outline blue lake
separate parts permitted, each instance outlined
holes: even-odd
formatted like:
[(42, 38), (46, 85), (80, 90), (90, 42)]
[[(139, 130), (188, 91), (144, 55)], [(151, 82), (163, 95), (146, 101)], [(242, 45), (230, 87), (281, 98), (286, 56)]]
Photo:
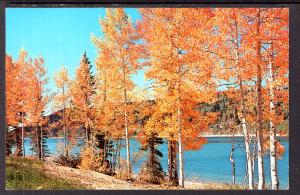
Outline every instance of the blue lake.
[[(232, 138), (220, 137), (215, 138), (208, 138), (208, 143), (204, 145), (200, 150), (192, 151), (186, 151), (184, 154), (184, 164), (185, 176), (187, 180), (195, 180), (207, 182), (218, 182), (231, 183), (232, 179), (232, 170), (231, 163), (229, 160), (229, 156), (231, 149), (231, 144)], [(244, 149), (243, 138), (238, 137), (234, 139), (236, 148), (234, 155), (234, 158), (236, 162), (236, 179), (237, 183), (242, 184), (244, 183), (246, 159)], [(280, 138), (281, 143), (285, 146), (285, 153), (282, 159), (278, 161), (278, 172), (281, 189), (287, 189), (289, 185), (289, 149), (288, 138)], [(138, 152), (139, 154), (140, 143), (134, 139), (130, 139), (130, 144), (132, 156), (132, 159), (135, 159), (133, 163), (133, 172), (137, 174), (145, 158), (139, 158), (135, 157)], [(47, 138), (47, 144), (50, 151), (50, 155), (57, 155), (58, 153), (57, 146), (64, 141), (62, 138)], [(166, 142), (158, 147), (163, 154), (161, 159), (161, 163), (164, 170), (167, 171), (167, 144)], [(265, 156), (265, 166), (266, 186), (270, 185), (270, 176), (269, 155), (268, 152)], [(26, 155), (32, 155), (32, 151), (30, 149), (30, 139), (25, 139), (25, 148)], [(124, 159), (126, 155), (125, 147), (122, 147), (121, 151), (121, 155)], [(79, 146), (72, 151), (76, 153), (80, 151), (81, 146)], [(255, 175), (256, 183), (257, 181), (257, 175)], [(78, 141), (82, 143), (82, 140)]]

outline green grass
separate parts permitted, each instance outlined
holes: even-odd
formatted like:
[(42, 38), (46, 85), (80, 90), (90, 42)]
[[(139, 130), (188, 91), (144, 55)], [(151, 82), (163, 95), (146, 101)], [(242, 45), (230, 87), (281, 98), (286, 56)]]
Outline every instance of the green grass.
[(55, 176), (46, 175), (43, 170), (43, 166), (42, 162), (35, 160), (20, 158), (10, 157), (6, 157), (6, 189), (11, 190), (22, 190), (20, 189), (28, 190), (45, 190), (50, 189), (63, 190), (67, 190), (86, 189), (85, 187), (79, 184), (75, 184), (69, 181), (59, 178), (53, 177)]

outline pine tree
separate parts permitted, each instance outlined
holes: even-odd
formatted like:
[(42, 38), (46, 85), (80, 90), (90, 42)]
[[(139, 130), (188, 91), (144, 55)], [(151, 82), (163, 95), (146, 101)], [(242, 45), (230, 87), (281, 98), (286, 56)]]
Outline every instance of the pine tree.
[(72, 100), (74, 103), (76, 109), (76, 113), (78, 116), (77, 118), (79, 121), (83, 126), (85, 130), (85, 138), (87, 143), (91, 140), (92, 136), (91, 137), (92, 129), (94, 127), (95, 113), (94, 104), (95, 84), (95, 79), (91, 69), (92, 69), (92, 67), (88, 58), (85, 51), (82, 57), (80, 64), (76, 71), (76, 77), (73, 83), (72, 88)]
[(98, 133), (95, 136), (96, 147), (101, 150), (100, 151), (99, 156), (100, 154), (100, 160), (101, 172), (108, 174), (114, 174), (113, 168), (112, 166), (113, 160), (112, 160), (114, 149), (114, 145), (113, 141), (109, 140), (108, 137), (103, 134)]
[(158, 145), (163, 144), (163, 142), (162, 138), (159, 138), (157, 133), (155, 132), (150, 132), (150, 134), (146, 135), (145, 136), (143, 144), (141, 148), (142, 151), (147, 151), (148, 153), (148, 158), (144, 163), (141, 168), (139, 175), (139, 179), (143, 181), (150, 182), (150, 183), (159, 184), (164, 180), (164, 176), (165, 174), (163, 170), (159, 159), (163, 157), (163, 154), (157, 149)]

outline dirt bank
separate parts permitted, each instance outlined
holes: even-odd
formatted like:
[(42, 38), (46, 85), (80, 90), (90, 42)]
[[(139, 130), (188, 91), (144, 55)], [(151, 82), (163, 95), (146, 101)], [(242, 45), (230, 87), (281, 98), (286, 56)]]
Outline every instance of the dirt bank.
[[(49, 160), (44, 163), (44, 171), (48, 174), (53, 175), (57, 177), (74, 181), (79, 183), (87, 187), (89, 189), (104, 190), (153, 190), (158, 189), (156, 190), (168, 189), (166, 190), (175, 189), (179, 190), (183, 188), (176, 187), (172, 187), (164, 185), (157, 185), (135, 181), (134, 182), (121, 180), (114, 177), (110, 176), (97, 172), (88, 170), (76, 169), (58, 165), (52, 161)], [(231, 185), (225, 184), (213, 183), (202, 183), (186, 181), (185, 184), (185, 189), (232, 189)]]

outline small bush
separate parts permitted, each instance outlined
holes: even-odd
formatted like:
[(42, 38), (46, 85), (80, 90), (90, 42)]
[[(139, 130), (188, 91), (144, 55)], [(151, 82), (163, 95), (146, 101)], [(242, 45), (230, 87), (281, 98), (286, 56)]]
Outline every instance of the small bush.
[(109, 175), (111, 175), (110, 164), (109, 166), (109, 161), (107, 160), (103, 162), (103, 156), (99, 154), (95, 154), (94, 157), (94, 161), (93, 165), (94, 163), (93, 170), (95, 171)]
[(102, 173), (109, 175), (113, 175), (113, 173), (110, 167), (110, 161), (108, 160), (103, 161), (103, 154), (99, 153), (98, 154), (94, 152), (92, 146), (86, 146), (82, 151), (80, 155), (81, 157), (81, 161), (80, 168), (88, 170), (96, 171)]
[(141, 170), (139, 174), (138, 175), (137, 179), (140, 181), (156, 184), (161, 184), (165, 182), (164, 176), (165, 176), (163, 171), (160, 170), (155, 167), (150, 167), (147, 163), (143, 165)]
[(93, 151), (93, 148), (91, 146), (88, 146), (84, 147), (80, 155), (81, 160), (80, 167), (80, 168), (88, 170), (95, 170), (100, 166), (96, 163), (96, 157)]
[(60, 165), (69, 167), (73, 168), (77, 168), (81, 161), (80, 157), (79, 156), (71, 155), (65, 155), (61, 154), (53, 161)]
[(131, 174), (128, 174), (126, 162), (126, 160), (122, 159), (120, 159), (119, 165), (117, 167), (116, 174), (116, 178), (124, 180), (132, 181), (133, 179)]
[[(110, 162), (107, 160), (102, 163), (102, 165), (100, 165), (96, 171), (109, 175), (113, 175), (113, 173), (111, 169), (110, 168)], [(99, 161), (97, 162), (100, 164), (99, 162), (103, 162), (101, 161)]]

